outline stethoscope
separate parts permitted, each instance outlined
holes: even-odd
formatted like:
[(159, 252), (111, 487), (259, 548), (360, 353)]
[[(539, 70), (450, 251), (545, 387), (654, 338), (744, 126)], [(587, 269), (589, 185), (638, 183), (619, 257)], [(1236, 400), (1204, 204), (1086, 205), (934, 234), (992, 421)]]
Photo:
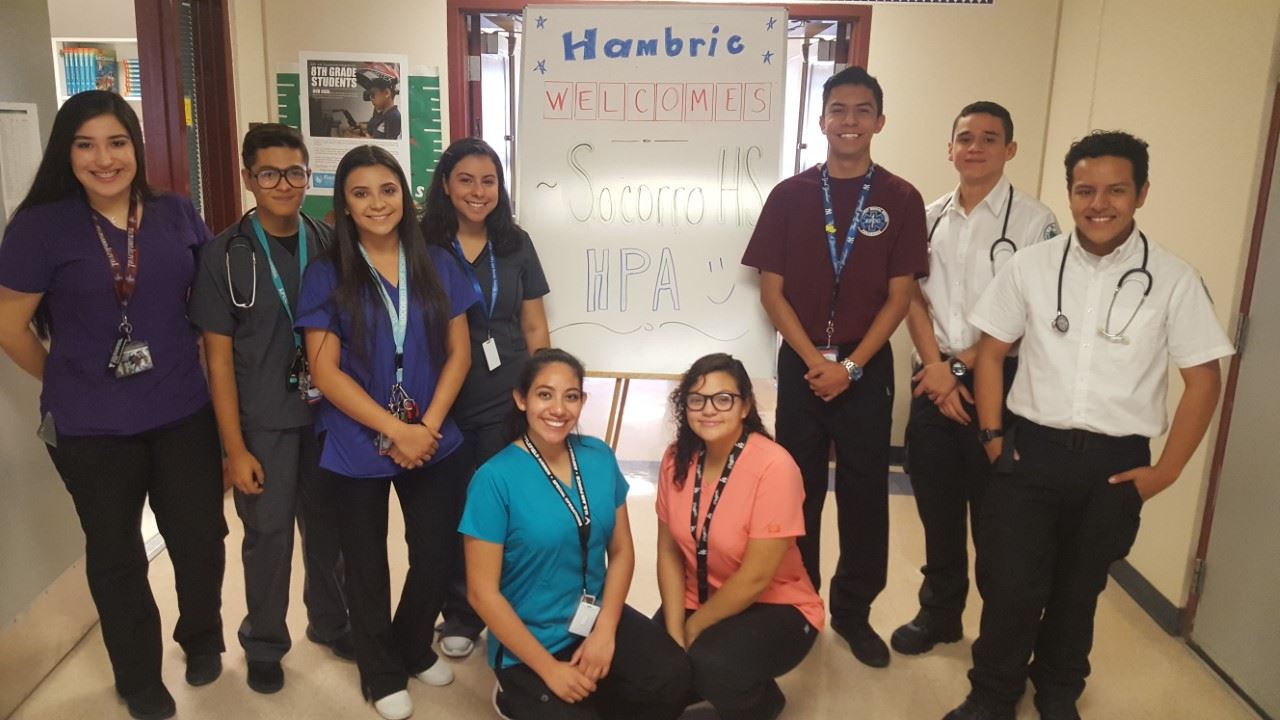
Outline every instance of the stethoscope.
[[(1118, 280), (1109, 305), (1104, 326), (1097, 329), (1099, 334), (1110, 342), (1121, 344), (1128, 344), (1129, 340), (1125, 335), (1152, 289), (1154, 279), (1148, 269), (1149, 243), (1144, 233), (1138, 231), (1143, 247), (1142, 266), (1125, 271)], [(1127, 281), (1136, 274), (1145, 278), (1145, 288), (1142, 296), (1124, 326), (1116, 333), (1110, 333), (1110, 327), (1113, 311), (1119, 293)], [(1073, 232), (1066, 242), (1060, 264), (1057, 283), (1057, 304), (1056, 315), (1051, 324), (1054, 329), (1063, 334), (1067, 333), (1070, 327), (1070, 322), (1062, 310), (1062, 293), (1065, 265), (1074, 237)]]
[[(256, 291), (258, 279), (257, 268), (257, 254), (253, 237), (245, 230), (244, 223), (255, 210), (250, 210), (243, 215), (238, 224), (236, 231), (228, 241), (224, 262), (228, 288), (232, 304), (235, 308), (246, 309), (253, 308), (256, 302)], [(251, 277), (251, 287), (248, 299), (238, 298), (232, 278), (231, 266), (233, 249), (248, 253), (250, 259)], [(321, 235), (320, 235), (316, 221), (304, 213), (300, 213), (302, 220), (308, 224), (308, 234), (315, 238), (319, 248)]]
[[(1002, 245), (1007, 245), (1010, 253), (1017, 252), (1017, 246), (1008, 236), (1008, 228), (1013, 201), (1014, 189), (1010, 184), (1001, 234), (991, 245), (989, 251), (989, 259), (994, 276), (995, 272), (995, 260), (997, 252)], [(947, 200), (938, 216), (933, 223), (927, 237), (927, 243), (931, 251), (931, 241), (938, 225), (946, 215), (953, 202), (954, 192)]]

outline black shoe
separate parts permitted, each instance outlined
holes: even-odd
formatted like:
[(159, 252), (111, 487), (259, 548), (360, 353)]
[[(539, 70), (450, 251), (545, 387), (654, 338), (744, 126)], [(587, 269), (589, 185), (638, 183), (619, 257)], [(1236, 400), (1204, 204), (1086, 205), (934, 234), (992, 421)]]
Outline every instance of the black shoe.
[(254, 691), (263, 694), (272, 694), (281, 690), (284, 685), (284, 673), (280, 662), (272, 661), (251, 661), (247, 662), (248, 668), (247, 684)]
[(323, 640), (309, 624), (306, 630), (306, 638), (314, 643), (327, 647), (339, 658), (348, 661), (355, 661), (355, 653), (353, 641), (349, 630), (329, 640)]
[(213, 683), (220, 675), (222, 670), (221, 653), (205, 653), (187, 657), (187, 663), (185, 675), (186, 682), (192, 686), (201, 686)]
[(162, 683), (132, 694), (124, 699), (127, 705), (130, 716), (135, 720), (166, 720), (174, 716), (176, 712), (176, 706), (173, 698)]
[(1037, 695), (1035, 704), (1041, 720), (1082, 720), (1076, 708), (1074, 701), (1061, 701), (1043, 700)]
[(1014, 720), (1015, 716), (1013, 710), (999, 711), (993, 710), (981, 705), (970, 699), (966, 699), (960, 706), (954, 709), (944, 716), (943, 720)]
[(922, 610), (912, 621), (897, 628), (892, 635), (890, 643), (895, 651), (907, 655), (916, 655), (926, 653), (939, 643), (951, 643), (963, 639), (963, 627), (958, 621), (949, 623), (930, 618)]
[(886, 667), (890, 661), (890, 656), (888, 647), (872, 628), (866, 620), (856, 620), (847, 624), (833, 618), (831, 626), (834, 631), (847, 641), (853, 654), (860, 662), (871, 667), (880, 668)]

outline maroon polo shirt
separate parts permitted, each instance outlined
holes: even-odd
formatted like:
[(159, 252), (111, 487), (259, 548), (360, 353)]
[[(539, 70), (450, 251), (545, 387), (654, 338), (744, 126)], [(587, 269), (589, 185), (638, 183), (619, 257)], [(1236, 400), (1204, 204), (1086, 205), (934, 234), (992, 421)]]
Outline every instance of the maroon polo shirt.
[[(864, 232), (859, 232), (843, 271), (835, 318), (834, 343), (843, 345), (862, 339), (887, 298), (890, 278), (904, 276), (919, 278), (929, 275), (924, 204), (920, 193), (908, 182), (877, 165), (864, 214)], [(820, 170), (815, 166), (779, 183), (769, 194), (741, 263), (784, 277), (784, 295), (815, 345), (824, 345), (834, 279), (834, 274), (826, 234)], [(833, 207), (837, 229), (837, 254), (842, 249), (863, 182), (862, 177), (830, 180)]]

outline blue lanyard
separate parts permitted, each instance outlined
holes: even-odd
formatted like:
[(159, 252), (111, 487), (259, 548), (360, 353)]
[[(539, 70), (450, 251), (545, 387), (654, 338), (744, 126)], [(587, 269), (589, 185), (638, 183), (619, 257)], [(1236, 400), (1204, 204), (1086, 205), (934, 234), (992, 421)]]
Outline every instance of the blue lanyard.
[(408, 287), (405, 255), (403, 243), (398, 244), (398, 307), (393, 305), (382, 278), (371, 261), (363, 245), (356, 243), (373, 276), (391, 323), (396, 353), (395, 357), (396, 367), (396, 385), (402, 384), (404, 375), (403, 362), (408, 313)]
[[(495, 254), (491, 243), (486, 240), (485, 249), (488, 253), (491, 276), (491, 286), (489, 303), (485, 308), (486, 324), (490, 323), (498, 297), (499, 285)], [(475, 270), (471, 263), (467, 260), (459, 241), (455, 235), (453, 243), (454, 249), (478, 296), (483, 300), (483, 291)]]
[[(275, 264), (267, 237), (255, 212), (251, 219), (252, 226), (266, 257), (273, 284), (283, 307), (289, 318), (291, 327), (293, 323), (293, 316), (290, 303), (281, 277)], [(299, 219), (299, 235), (297, 256), (299, 263), (299, 284), (308, 263), (308, 252), (305, 220)], [(294, 331), (295, 348), (301, 349), (302, 345), (301, 336)]]
[(825, 221), (825, 231), (828, 243), (829, 253), (834, 273), (834, 279), (831, 306), (826, 330), (827, 334), (827, 345), (831, 346), (831, 340), (834, 333), (834, 320), (842, 273), (852, 249), (859, 229), (859, 220), (863, 213), (866, 201), (869, 195), (876, 166), (872, 163), (864, 177), (862, 187), (841, 254), (837, 256), (835, 231), (836, 227), (833, 206), (831, 198), (828, 169), (824, 162), (821, 171), (821, 183), (823, 194)]

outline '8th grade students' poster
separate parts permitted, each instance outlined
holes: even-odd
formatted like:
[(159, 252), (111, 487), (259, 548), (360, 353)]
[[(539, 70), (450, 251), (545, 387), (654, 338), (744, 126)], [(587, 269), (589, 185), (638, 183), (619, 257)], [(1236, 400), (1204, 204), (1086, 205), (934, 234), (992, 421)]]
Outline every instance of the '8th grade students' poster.
[(407, 173), (410, 166), (409, 108), (402, 95), (407, 93), (407, 56), (394, 54), (330, 53), (302, 51), (299, 63), (302, 97), (300, 105), (302, 128), (310, 154), (313, 194), (329, 195), (333, 194), (334, 176), (339, 161), (351, 148), (365, 144), (380, 145), (393, 154)]

